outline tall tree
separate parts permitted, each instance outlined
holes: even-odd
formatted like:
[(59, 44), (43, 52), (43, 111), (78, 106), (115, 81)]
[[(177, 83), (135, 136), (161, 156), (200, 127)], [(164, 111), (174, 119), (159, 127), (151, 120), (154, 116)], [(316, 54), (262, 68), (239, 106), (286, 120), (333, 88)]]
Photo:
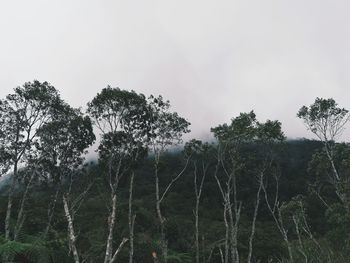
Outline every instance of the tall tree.
[(170, 101), (164, 101), (162, 96), (155, 97), (150, 95), (148, 102), (148, 107), (150, 116), (149, 129), (149, 148), (153, 155), (154, 161), (155, 196), (156, 200), (155, 207), (156, 205), (156, 211), (159, 222), (160, 234), (160, 244), (162, 256), (161, 262), (167, 262), (168, 252), (168, 244), (166, 236), (166, 228), (165, 224), (166, 220), (163, 215), (161, 205), (173, 185), (183, 174), (189, 162), (189, 157), (187, 156), (185, 165), (182, 170), (174, 175), (170, 181), (166, 185), (164, 189), (161, 189), (160, 178), (160, 162), (161, 158), (169, 148), (181, 143), (183, 134), (188, 133), (190, 123), (176, 113), (170, 111)]
[(283, 131), (282, 133), (281, 123), (278, 121), (274, 121), (268, 120), (264, 123), (257, 122), (255, 127), (256, 131), (256, 135), (253, 142), (256, 144), (257, 150), (254, 157), (255, 158), (254, 165), (255, 167), (254, 172), (258, 186), (255, 201), (252, 221), (251, 226), (251, 231), (248, 242), (248, 253), (247, 262), (249, 263), (252, 261), (253, 253), (253, 243), (255, 235), (257, 218), (259, 209), (261, 205), (261, 193), (266, 189), (265, 185), (268, 180), (267, 176), (274, 172), (276, 166), (278, 166), (278, 160), (276, 160), (276, 153), (280, 145), (284, 142), (285, 138)]
[(336, 143), (343, 131), (350, 118), (349, 111), (344, 108), (340, 108), (334, 99), (330, 98), (331, 99), (316, 98), (315, 102), (308, 107), (306, 106), (301, 107), (297, 114), (298, 117), (303, 120), (307, 128), (320, 139), (324, 146), (324, 150), (327, 156), (329, 162), (332, 168), (332, 173), (329, 179), (332, 181), (339, 199), (344, 203), (346, 202), (346, 195), (342, 188), (342, 176), (340, 175), (335, 163), (335, 151)]
[[(63, 192), (62, 199), (64, 207), (64, 211), (68, 226), (68, 237), (70, 250), (72, 251), (74, 259), (76, 263), (80, 262), (79, 253), (76, 244), (76, 233), (74, 225), (74, 217), (87, 191), (86, 189), (82, 191), (74, 201), (72, 191), (74, 175), (77, 174), (84, 160), (84, 154), (89, 146), (91, 146), (95, 139), (90, 118), (82, 114), (80, 110), (72, 108), (62, 101), (56, 107), (50, 122), (44, 124), (38, 131), (38, 139), (35, 145), (37, 152), (39, 163), (44, 179), (54, 184), (68, 184)], [(48, 226), (50, 226), (50, 216)]]
[[(215, 176), (224, 204), (224, 219), (226, 231), (225, 240), (225, 245), (224, 262), (227, 263), (231, 258), (231, 262), (239, 262), (238, 239), (238, 230), (242, 207), (242, 203), (238, 198), (237, 180), (239, 169), (243, 166), (240, 160), (239, 149), (243, 143), (251, 142), (256, 133), (255, 129), (256, 121), (255, 113), (252, 111), (248, 113), (242, 113), (231, 121), (230, 125), (224, 124), (211, 129), (218, 142), (217, 159), (217, 166)], [(218, 172), (221, 168), (223, 172), (222, 178), (220, 178)]]
[[(101, 140), (98, 151), (101, 162), (107, 166), (107, 181), (110, 191), (110, 214), (108, 220), (108, 233), (104, 263), (108, 263), (115, 262), (121, 247), (113, 252), (113, 239), (116, 221), (118, 188), (121, 177), (128, 173), (137, 160), (143, 157), (145, 153), (145, 146), (147, 142), (148, 113), (147, 106), (147, 102), (144, 95), (135, 93), (134, 91), (127, 91), (116, 88), (107, 87), (100, 92), (96, 96), (88, 105), (88, 112), (93, 119), (96, 126), (101, 131)], [(124, 238), (120, 245), (122, 245), (128, 240)]]
[[(213, 132), (218, 141), (217, 152), (217, 166), (215, 176), (218, 186), (224, 202), (224, 219), (226, 231), (225, 244), (224, 262), (239, 262), (240, 258), (238, 248), (238, 237), (239, 225), (242, 209), (242, 202), (239, 198), (239, 193), (237, 183), (242, 174), (249, 174), (257, 178), (258, 187), (255, 200), (251, 231), (249, 238), (247, 262), (251, 262), (253, 251), (253, 241), (255, 234), (256, 221), (260, 204), (260, 196), (263, 185), (264, 176), (272, 161), (273, 156), (271, 152), (271, 147), (274, 143), (284, 141), (284, 136), (281, 127), (281, 123), (277, 121), (268, 121), (261, 123), (257, 121), (255, 113), (252, 111), (248, 113), (242, 113), (237, 117), (232, 119), (230, 125), (224, 124), (212, 129)], [(247, 171), (247, 159), (242, 152), (243, 148), (250, 145), (256, 145), (259, 150), (255, 153), (250, 153), (250, 158), (254, 157), (254, 168)], [(222, 171), (222, 176), (218, 175), (220, 170)]]
[[(195, 207), (194, 211), (195, 221), (195, 253), (196, 263), (200, 262), (199, 232), (199, 207), (203, 191), (204, 184), (209, 168), (212, 164), (213, 157), (213, 147), (208, 143), (204, 143), (201, 141), (193, 139), (185, 144), (184, 150), (187, 156), (191, 156), (191, 166), (193, 166), (193, 173), (195, 200)], [(201, 252), (204, 253), (204, 251)]]
[(5, 236), (7, 240), (11, 239), (11, 220), (13, 201), (15, 186), (18, 180), (18, 175), (19, 168), (25, 166), (29, 155), (37, 138), (37, 131), (46, 123), (50, 120), (52, 111), (56, 102), (60, 100), (59, 95), (55, 88), (46, 82), (33, 81), (25, 83), (23, 86), (15, 88), (13, 94), (9, 94), (5, 99), (0, 101), (0, 122), (2, 129), (1, 136), (1, 158), (6, 170), (12, 168), (11, 185), (9, 192), (7, 209), (5, 221)]

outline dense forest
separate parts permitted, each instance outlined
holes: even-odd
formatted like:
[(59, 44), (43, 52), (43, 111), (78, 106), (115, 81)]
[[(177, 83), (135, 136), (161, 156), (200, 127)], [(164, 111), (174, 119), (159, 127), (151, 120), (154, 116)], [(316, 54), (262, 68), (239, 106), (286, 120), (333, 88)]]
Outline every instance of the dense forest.
[[(208, 129), (213, 136), (213, 141), (183, 140), (183, 135), (190, 133), (190, 123), (171, 109), (170, 102), (161, 96), (150, 96), (107, 86), (81, 108), (74, 108), (62, 99), (57, 89), (46, 82), (32, 81), (14, 89), (13, 93), (0, 100), (0, 169), (2, 177), (0, 183), (0, 250), (1, 262), (78, 262), (192, 263), (249, 263), (282, 262), (287, 263), (336, 262), (350, 262), (350, 220), (349, 199), (350, 145), (339, 140), (350, 117), (348, 110), (339, 107), (333, 99), (316, 98), (311, 106), (301, 106), (296, 115), (305, 125), (305, 138), (313, 134), (317, 140), (289, 140), (284, 134), (279, 120), (260, 121), (254, 111), (241, 113), (225, 123)], [(96, 158), (86, 158), (87, 149), (96, 149)]]

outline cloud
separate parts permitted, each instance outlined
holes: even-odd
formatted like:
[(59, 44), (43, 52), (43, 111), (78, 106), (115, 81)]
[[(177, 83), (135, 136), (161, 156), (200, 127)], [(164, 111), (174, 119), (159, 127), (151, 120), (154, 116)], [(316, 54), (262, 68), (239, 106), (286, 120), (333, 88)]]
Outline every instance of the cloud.
[(301, 1), (273, 0), (260, 1), (256, 0), (214, 1), (199, 0), (157, 1), (68, 0), (52, 1), (36, 0), (30, 1), (2, 1), (0, 8), (0, 68), (1, 98), (12, 91), (13, 87), (34, 79), (47, 80), (57, 87), (65, 98), (75, 106), (83, 106), (100, 90), (108, 84), (125, 89), (132, 89), (147, 94), (161, 94), (170, 100), (175, 109), (192, 122), (192, 137), (205, 136), (212, 126), (228, 121), (240, 112), (254, 109), (260, 119), (279, 119), (289, 137), (309, 136), (301, 122), (294, 116), (301, 105), (312, 103), (315, 97), (333, 97), (344, 107), (350, 104), (349, 88), (350, 76), (347, 71), (350, 66), (350, 33), (348, 12), (350, 1), (340, 0), (336, 3), (324, 0)]

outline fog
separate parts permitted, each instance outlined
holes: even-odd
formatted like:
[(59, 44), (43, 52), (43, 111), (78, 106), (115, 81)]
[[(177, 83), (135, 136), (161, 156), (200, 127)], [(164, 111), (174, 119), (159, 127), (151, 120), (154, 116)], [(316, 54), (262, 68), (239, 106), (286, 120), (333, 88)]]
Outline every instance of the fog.
[[(310, 137), (301, 121), (296, 118), (296, 112), (304, 104), (309, 105), (318, 97), (333, 97), (342, 106), (350, 108), (349, 84), (350, 44), (350, 2), (343, 0), (336, 1), (314, 0), (305, 1), (265, 0), (198, 1), (194, 0), (161, 1), (63, 0), (46, 0), (18, 1), (13, 0), (0, 2), (0, 30), (1, 34), (0, 49), (0, 97), (4, 97), (15, 87), (33, 79), (46, 80), (59, 89), (63, 97), (74, 106), (84, 106), (98, 91), (109, 85), (146, 94), (161, 94), (171, 101), (172, 107), (192, 123), (190, 137), (208, 138), (210, 127), (226, 122), (241, 112), (255, 110), (259, 120), (279, 119), (288, 138)], [(349, 130), (344, 137), (349, 138)]]

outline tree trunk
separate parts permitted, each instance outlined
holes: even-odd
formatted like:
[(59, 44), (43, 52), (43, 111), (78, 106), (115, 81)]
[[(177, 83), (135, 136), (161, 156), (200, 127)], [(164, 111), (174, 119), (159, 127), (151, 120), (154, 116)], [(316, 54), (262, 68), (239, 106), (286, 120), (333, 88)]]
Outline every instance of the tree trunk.
[[(227, 210), (229, 209), (228, 206), (227, 200), (224, 200), (224, 216), (225, 232), (225, 246), (224, 263), (228, 263), (229, 257), (229, 225), (227, 219)], [(221, 250), (220, 248), (220, 252), (222, 252)]]
[(78, 253), (76, 246), (76, 238), (74, 230), (73, 220), (71, 215), (70, 212), (67, 199), (65, 195), (63, 195), (63, 201), (65, 214), (68, 224), (68, 235), (70, 243), (70, 248), (72, 251), (75, 263), (79, 263), (80, 261)]
[(239, 206), (235, 212), (235, 218), (233, 218), (232, 208), (231, 207), (230, 203), (228, 204), (229, 220), (230, 224), (229, 226), (230, 230), (231, 258), (231, 262), (234, 263), (239, 263), (238, 240), (237, 242), (238, 229), (238, 225), (240, 216), (240, 210)]
[(263, 176), (261, 173), (260, 179), (259, 186), (256, 197), (256, 204), (254, 209), (254, 213), (252, 222), (251, 233), (249, 239), (249, 247), (248, 254), (247, 263), (250, 263), (252, 258), (253, 248), (253, 240), (255, 235), (256, 221), (258, 213), (260, 202), (260, 195), (262, 188), (263, 180)]
[(19, 233), (20, 233), (21, 230), (24, 222), (25, 217), (24, 214), (25, 203), (26, 203), (30, 187), (31, 187), (31, 184), (34, 177), (34, 174), (31, 174), (30, 177), (29, 181), (27, 185), (21, 201), (20, 208), (18, 214), (14, 231), (14, 241), (16, 241)]
[(161, 262), (167, 263), (167, 243), (165, 233), (165, 220), (162, 215), (160, 206), (161, 202), (160, 192), (159, 185), (158, 168), (158, 164), (157, 162), (155, 169), (155, 177), (156, 197), (156, 210), (159, 222), (161, 238), (160, 242), (161, 242), (160, 246), (161, 246), (162, 257)]
[(195, 216), (195, 237), (196, 255), (196, 263), (199, 263), (200, 252), (199, 249), (199, 216), (199, 200), (198, 195), (196, 199)]
[(109, 232), (107, 240), (105, 256), (104, 263), (110, 263), (113, 255), (112, 256), (113, 248), (113, 233), (115, 224), (116, 216), (116, 209), (117, 197), (115, 193), (114, 194), (113, 192), (111, 201), (112, 209), (111, 213), (108, 219), (108, 226)]
[(110, 261), (110, 263), (111, 263), (115, 262), (118, 255), (125, 244), (128, 240), (127, 238), (123, 238), (123, 239), (118, 248), (115, 252), (113, 256)]
[[(197, 168), (197, 164), (198, 163), (194, 162), (194, 187), (196, 198), (195, 213), (194, 211), (195, 217), (195, 237), (196, 257), (196, 263), (200, 263), (200, 258), (199, 237), (199, 208), (200, 200), (202, 193), (202, 191), (206, 175), (207, 167), (202, 162), (202, 170), (203, 174), (198, 187)], [(202, 250), (204, 253), (204, 239), (203, 242), (203, 250)], [(205, 261), (205, 257), (204, 257), (203, 261), (204, 263)]]
[(277, 207), (277, 209), (280, 227), (279, 227), (282, 234), (284, 240), (287, 246), (288, 250), (288, 252), (291, 263), (294, 263), (294, 260), (293, 253), (291, 245), (289, 241), (288, 234), (287, 230), (285, 229), (282, 215), (281, 211), (279, 207)]
[(334, 178), (335, 177), (337, 181), (340, 181), (340, 177), (334, 163), (332, 150), (328, 148), (330, 147), (328, 142), (327, 139), (324, 143), (325, 150), (328, 158), (331, 164), (332, 169), (334, 174)]
[[(230, 222), (231, 244), (231, 259), (232, 263), (239, 263), (238, 241), (237, 240), (238, 230), (238, 226), (240, 218), (241, 203), (237, 201), (237, 193), (236, 176), (234, 171), (233, 171), (229, 182), (227, 186), (227, 190), (228, 208)], [(233, 204), (231, 204), (230, 196), (231, 190), (230, 182), (232, 179), (233, 200)], [(232, 206), (234, 210), (234, 217), (233, 219)]]
[(129, 215), (128, 213), (129, 224), (129, 263), (133, 263), (134, 249), (134, 229), (135, 219), (136, 215), (133, 215), (132, 209), (133, 193), (133, 186), (135, 173), (133, 172), (132, 172), (130, 180), (129, 197)]
[[(261, 186), (264, 193), (265, 201), (268, 208), (274, 220), (277, 227), (280, 232), (287, 247), (290, 261), (292, 263), (294, 263), (294, 259), (291, 245), (289, 241), (287, 231), (284, 226), (282, 215), (280, 209), (278, 200), (279, 188), (279, 181), (277, 176), (273, 176), (275, 177), (276, 185), (276, 193), (274, 199), (274, 203), (272, 207), (269, 202), (266, 188), (263, 183)], [(277, 214), (276, 216), (276, 212), (277, 210)]]
[(5, 236), (6, 240), (10, 240), (10, 226), (11, 216), (13, 201), (13, 197), (15, 189), (15, 185), (16, 185), (18, 169), (17, 164), (18, 166), (17, 162), (15, 162), (14, 167), (12, 178), (11, 186), (9, 192), (8, 199), (8, 203), (6, 212), (5, 225)]
[(162, 262), (167, 263), (167, 242), (165, 232), (165, 220), (162, 216), (160, 206), (160, 202), (158, 201), (157, 200), (156, 205), (157, 213), (160, 225), (161, 241), (162, 258)]

